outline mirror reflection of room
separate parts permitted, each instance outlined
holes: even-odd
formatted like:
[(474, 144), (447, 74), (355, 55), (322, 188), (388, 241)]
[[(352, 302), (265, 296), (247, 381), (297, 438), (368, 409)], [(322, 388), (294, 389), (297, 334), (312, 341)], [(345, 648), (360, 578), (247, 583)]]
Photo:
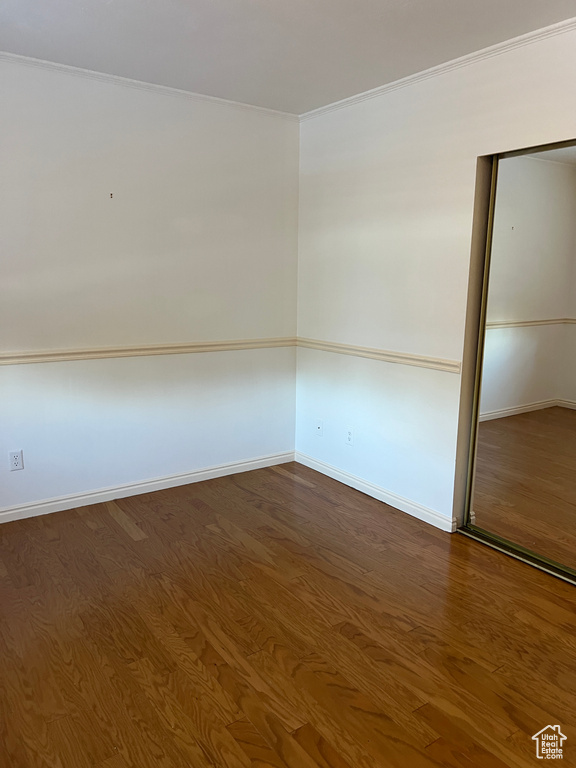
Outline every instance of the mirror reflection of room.
[(476, 465), (471, 521), (479, 527), (570, 568), (576, 567), (576, 146), (499, 160), (490, 267)]

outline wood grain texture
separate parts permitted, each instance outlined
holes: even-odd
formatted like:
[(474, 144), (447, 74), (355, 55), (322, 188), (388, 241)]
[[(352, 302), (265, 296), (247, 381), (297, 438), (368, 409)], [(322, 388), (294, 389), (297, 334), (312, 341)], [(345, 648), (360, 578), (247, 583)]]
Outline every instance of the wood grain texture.
[(146, 533), (140, 529), (132, 519), (113, 501), (105, 503), (106, 508), (111, 517), (123, 528), (134, 541), (139, 541), (147, 538)]
[(566, 765), (576, 754), (575, 594), (572, 587), (463, 537), (448, 535), (298, 464), (288, 464), (92, 506), (0, 525), (0, 764), (12, 768), (410, 768), (454, 767), (525, 768), (536, 761), (531, 735), (549, 723), (560, 723), (566, 735)]
[(552, 407), (545, 409), (482, 422), (479, 427), (473, 508), (476, 525), (570, 568), (576, 569), (576, 411), (568, 408)]

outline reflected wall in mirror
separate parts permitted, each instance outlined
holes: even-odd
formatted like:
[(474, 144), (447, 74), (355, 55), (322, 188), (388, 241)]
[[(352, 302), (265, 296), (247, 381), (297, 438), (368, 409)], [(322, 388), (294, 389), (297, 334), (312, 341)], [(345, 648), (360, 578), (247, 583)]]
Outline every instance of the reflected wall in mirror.
[(500, 158), (498, 165), (487, 298), (477, 446), (470, 521), (476, 526), (564, 566), (576, 570), (576, 145), (536, 153)]

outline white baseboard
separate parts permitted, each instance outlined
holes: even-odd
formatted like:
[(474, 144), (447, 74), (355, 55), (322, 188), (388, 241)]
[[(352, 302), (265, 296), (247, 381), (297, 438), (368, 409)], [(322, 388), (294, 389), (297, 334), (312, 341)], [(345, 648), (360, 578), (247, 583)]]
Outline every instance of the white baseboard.
[(539, 401), (510, 408), (506, 408), (483, 413), (478, 417), (480, 422), (516, 415), (557, 406), (576, 410), (576, 402), (568, 400), (558, 399), (551, 399), (549, 400)]
[(78, 494), (58, 497), (23, 505), (0, 509), (0, 523), (37, 516), (140, 494), (192, 483), (294, 461), (294, 452), (281, 453), (233, 463), (223, 464), (186, 473), (162, 477), (135, 483), (101, 489)]
[(397, 495), (383, 488), (302, 453), (296, 452), (295, 461), (330, 477), (408, 514), (445, 531), (452, 532), (457, 529), (457, 521), (442, 515), (435, 511), (417, 503)]

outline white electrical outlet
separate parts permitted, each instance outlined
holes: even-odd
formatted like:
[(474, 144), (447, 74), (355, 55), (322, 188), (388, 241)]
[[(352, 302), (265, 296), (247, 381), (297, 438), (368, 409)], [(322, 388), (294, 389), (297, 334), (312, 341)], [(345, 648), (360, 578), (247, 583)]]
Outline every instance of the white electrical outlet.
[(316, 422), (315, 429), (315, 433), (317, 437), (322, 437), (323, 435), (323, 421), (321, 420), (317, 420)]
[(353, 446), (354, 442), (354, 432), (353, 428), (350, 426), (346, 428), (345, 437), (345, 441), (348, 446)]
[(23, 458), (23, 450), (18, 450), (20, 451), (9, 452), (9, 456), (10, 468), (11, 471), (20, 470), (24, 469)]

